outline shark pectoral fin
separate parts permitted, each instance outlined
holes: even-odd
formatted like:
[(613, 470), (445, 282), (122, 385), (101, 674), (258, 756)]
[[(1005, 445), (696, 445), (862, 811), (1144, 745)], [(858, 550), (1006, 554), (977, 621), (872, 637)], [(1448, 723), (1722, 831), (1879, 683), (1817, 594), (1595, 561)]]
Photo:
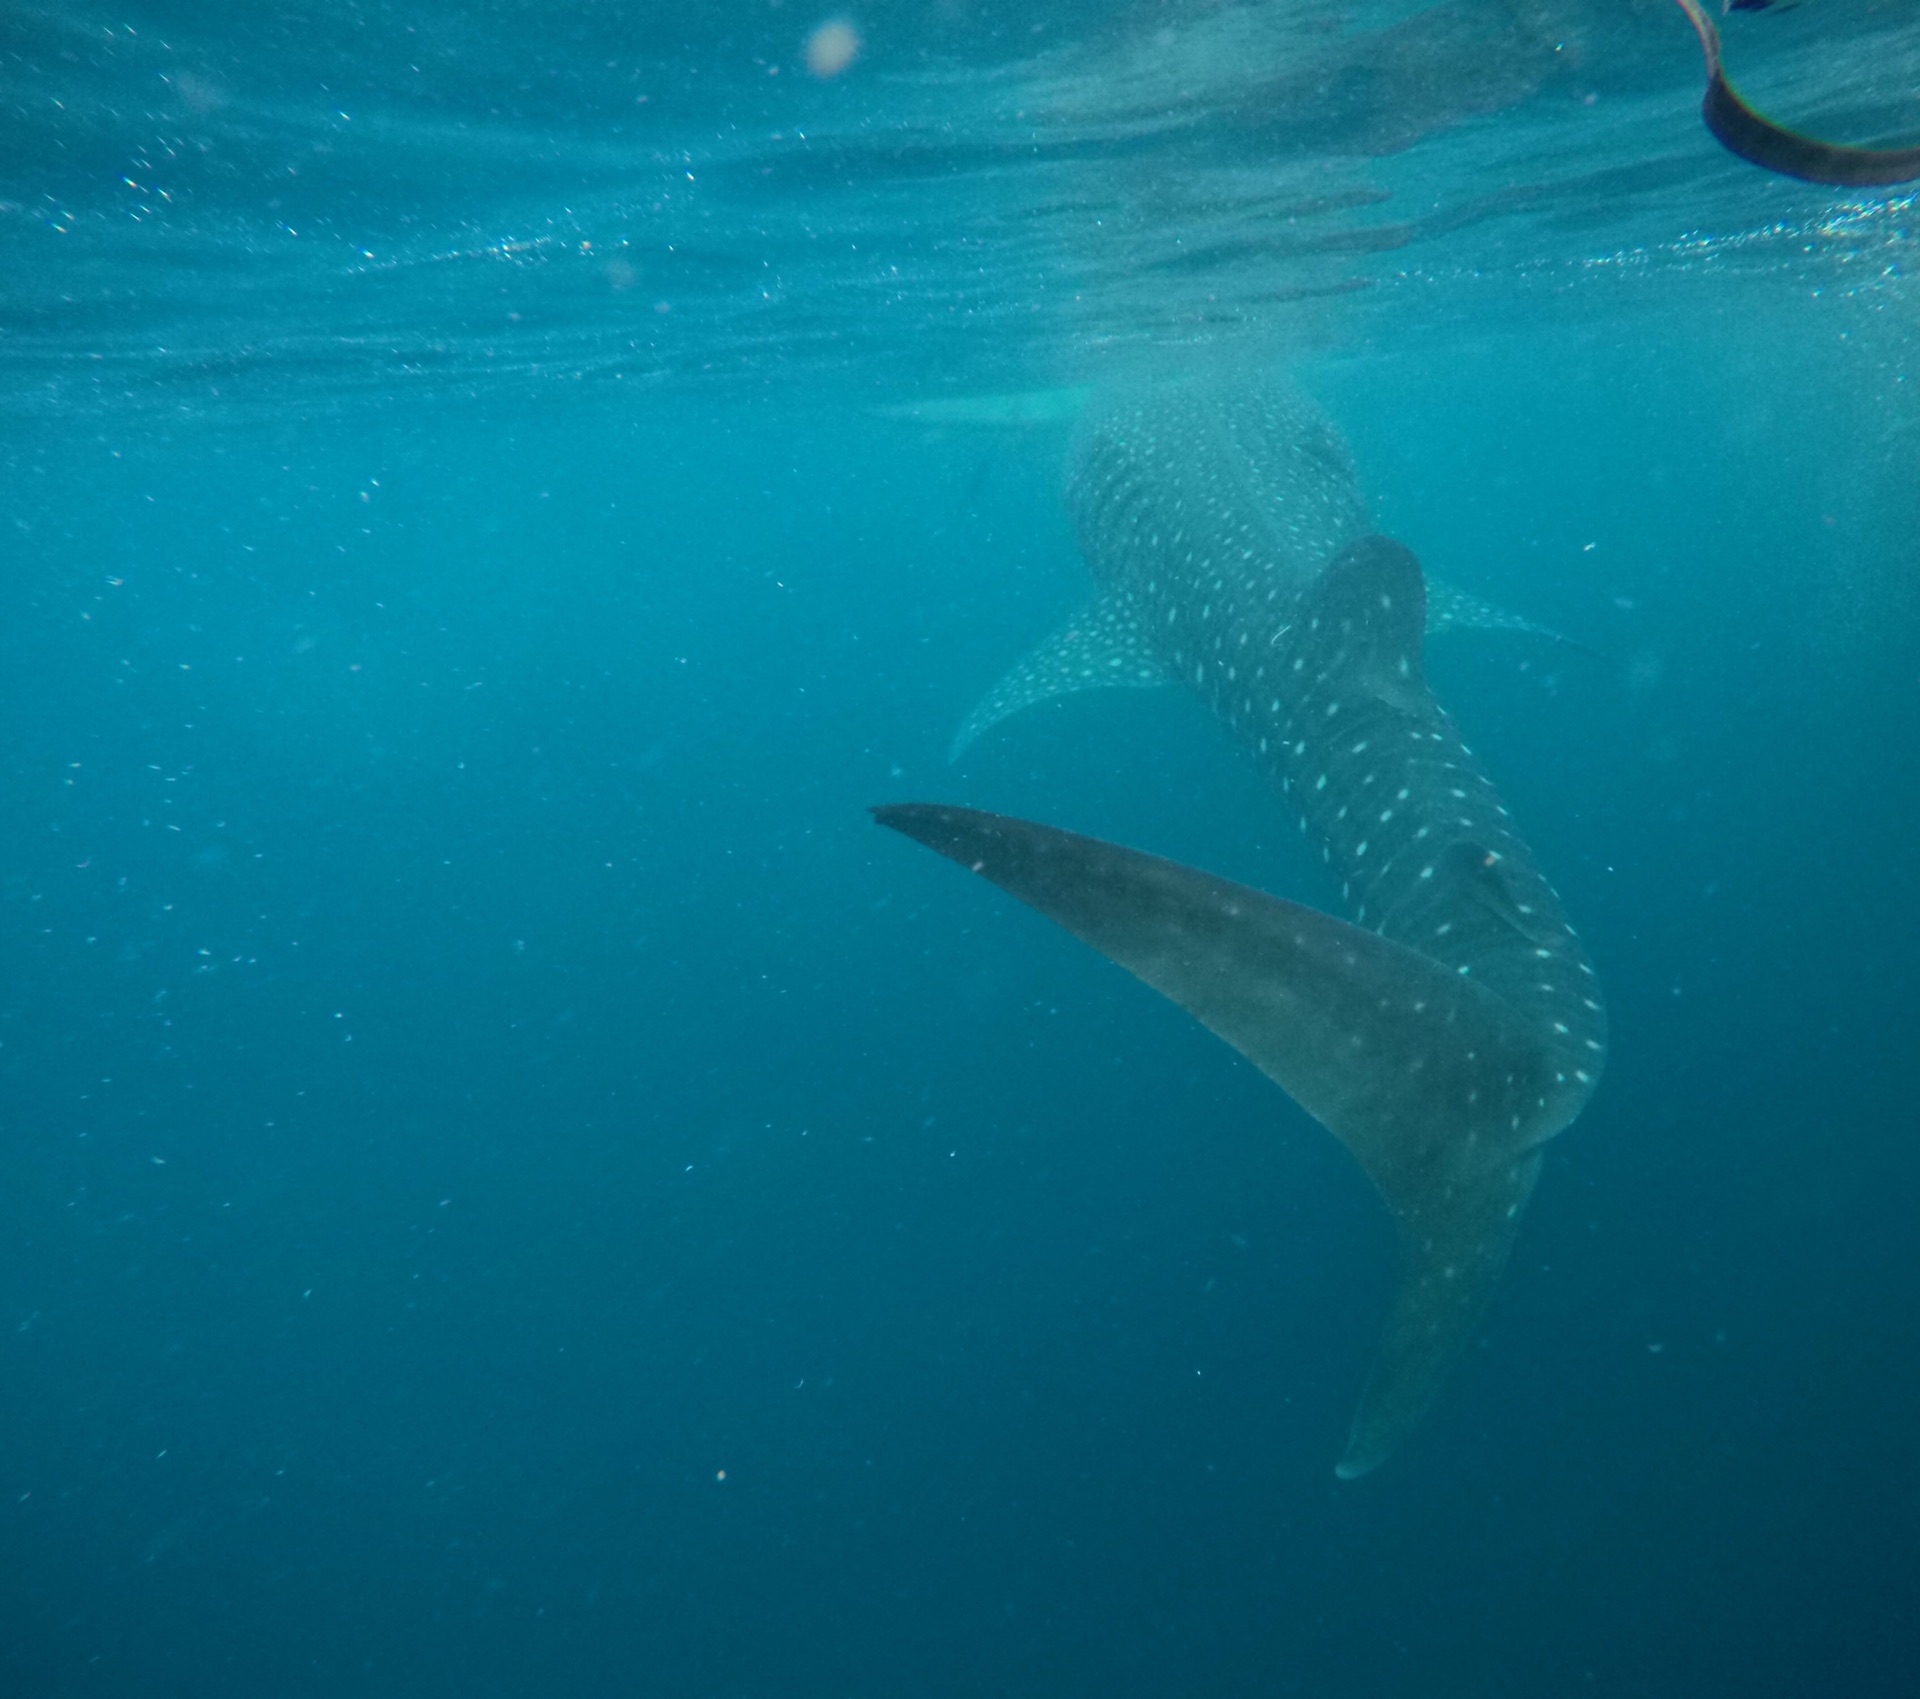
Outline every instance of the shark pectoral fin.
[(1535, 637), (1591, 655), (1597, 652), (1557, 631), (1497, 605), (1471, 595), (1428, 575), (1426, 629), (1428, 635), (1457, 630), (1495, 631)]
[(1409, 550), (1392, 538), (1369, 534), (1348, 545), (1330, 565), (1313, 592), (1328, 643), (1348, 632), (1361, 631), (1375, 649), (1374, 672), (1387, 672), (1388, 682), (1418, 675), (1421, 637), (1456, 630), (1499, 631), (1538, 637), (1592, 654), (1591, 650), (1560, 633), (1426, 574)]
[(1502, 1262), (1532, 1174), (1532, 1147), (1544, 1133), (1532, 1111), (1550, 1101), (1539, 1071), (1540, 1050), (1510, 1006), (1479, 983), (1391, 940), (1328, 915), (1161, 858), (1031, 822), (960, 808), (908, 803), (874, 809), (878, 820), (999, 884), (1170, 998), (1255, 1064), (1349, 1147), (1401, 1226), (1409, 1267), (1341, 1471), (1361, 1474), (1382, 1460), (1432, 1400)]
[(1021, 710), (1040, 701), (1084, 690), (1111, 687), (1152, 687), (1168, 682), (1162, 666), (1148, 644), (1127, 598), (1109, 591), (1098, 596), (1009, 671), (972, 710), (956, 733), (949, 751), (949, 761), (956, 760), (985, 730)]

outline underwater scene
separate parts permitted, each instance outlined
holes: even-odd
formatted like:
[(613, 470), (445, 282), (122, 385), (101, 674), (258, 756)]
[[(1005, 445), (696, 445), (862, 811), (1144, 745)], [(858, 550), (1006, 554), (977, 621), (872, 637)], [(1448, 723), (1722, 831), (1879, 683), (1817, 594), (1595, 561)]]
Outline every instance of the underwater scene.
[(659, 1699), (1545, 1699), (1920, 1691), (1920, 1146), (1913, 1085), (1920, 883), (1920, 0), (660, 0), (28, 0), (0, 9), (0, 1685), (4, 1699), (657, 1695)]

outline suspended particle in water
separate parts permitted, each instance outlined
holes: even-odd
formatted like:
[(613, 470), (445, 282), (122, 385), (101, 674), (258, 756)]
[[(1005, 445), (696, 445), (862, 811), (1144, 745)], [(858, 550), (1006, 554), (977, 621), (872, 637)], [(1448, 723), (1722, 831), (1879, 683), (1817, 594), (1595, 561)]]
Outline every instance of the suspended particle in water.
[(809, 71), (817, 77), (825, 78), (835, 76), (849, 67), (860, 52), (862, 39), (852, 22), (844, 17), (835, 17), (818, 24), (809, 34), (804, 51), (805, 62)]

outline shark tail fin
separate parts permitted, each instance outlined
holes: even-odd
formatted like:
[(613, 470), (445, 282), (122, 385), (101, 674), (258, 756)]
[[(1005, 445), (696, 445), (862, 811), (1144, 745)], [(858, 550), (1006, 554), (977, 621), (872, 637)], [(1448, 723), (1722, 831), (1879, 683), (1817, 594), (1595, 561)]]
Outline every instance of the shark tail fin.
[(1520, 1217), (1537, 1177), (1542, 1157), (1537, 1149), (1447, 1180), (1430, 1199), (1403, 1193), (1394, 1208), (1402, 1248), (1402, 1275), (1336, 1473), (1343, 1479), (1357, 1479), (1384, 1463), (1421, 1422), (1454, 1364), (1471, 1344), (1475, 1325), (1507, 1261)]
[(1148, 645), (1129, 598), (1116, 592), (1102, 592), (1012, 668), (971, 711), (954, 736), (948, 760), (957, 760), (982, 732), (1034, 703), (1085, 690), (1112, 687), (1152, 687), (1168, 682), (1161, 664)]
[(874, 810), (877, 819), (1002, 886), (1181, 1006), (1267, 1074), (1347, 1146), (1379, 1189), (1400, 1227), (1407, 1268), (1339, 1470), (1350, 1479), (1381, 1463), (1417, 1424), (1471, 1335), (1473, 1323), (1499, 1274), (1538, 1162), (1532, 1145), (1514, 1141), (1542, 1087), (1538, 1049), (1509, 1005), (1485, 987), (1402, 945), (1333, 917), (1161, 858), (1039, 824), (967, 809), (907, 803)]

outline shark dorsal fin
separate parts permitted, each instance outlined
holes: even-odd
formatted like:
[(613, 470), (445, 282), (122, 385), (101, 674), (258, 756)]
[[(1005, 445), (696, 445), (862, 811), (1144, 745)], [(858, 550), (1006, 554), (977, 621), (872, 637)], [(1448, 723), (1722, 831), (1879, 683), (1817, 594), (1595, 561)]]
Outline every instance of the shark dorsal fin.
[(877, 819), (1002, 886), (1178, 1004), (1267, 1074), (1347, 1146), (1379, 1189), (1400, 1228), (1406, 1270), (1339, 1472), (1364, 1474), (1391, 1452), (1427, 1409), (1503, 1266), (1538, 1163), (1529, 1111), (1547, 1087), (1536, 1037), (1510, 1005), (1468, 976), (1363, 927), (1161, 858), (1032, 822), (961, 808), (907, 803), (874, 810)]
[(1536, 638), (1591, 658), (1597, 654), (1592, 648), (1530, 618), (1465, 591), (1426, 572), (1427, 599), (1426, 631), (1429, 636), (1446, 632), (1501, 633)]
[(1400, 701), (1424, 690), (1421, 650), (1427, 619), (1426, 585), (1418, 559), (1401, 543), (1385, 536), (1370, 535), (1354, 540), (1335, 557), (1306, 596), (1294, 628), (1303, 647), (1317, 656), (1320, 668), (1346, 674), (1388, 701)]

